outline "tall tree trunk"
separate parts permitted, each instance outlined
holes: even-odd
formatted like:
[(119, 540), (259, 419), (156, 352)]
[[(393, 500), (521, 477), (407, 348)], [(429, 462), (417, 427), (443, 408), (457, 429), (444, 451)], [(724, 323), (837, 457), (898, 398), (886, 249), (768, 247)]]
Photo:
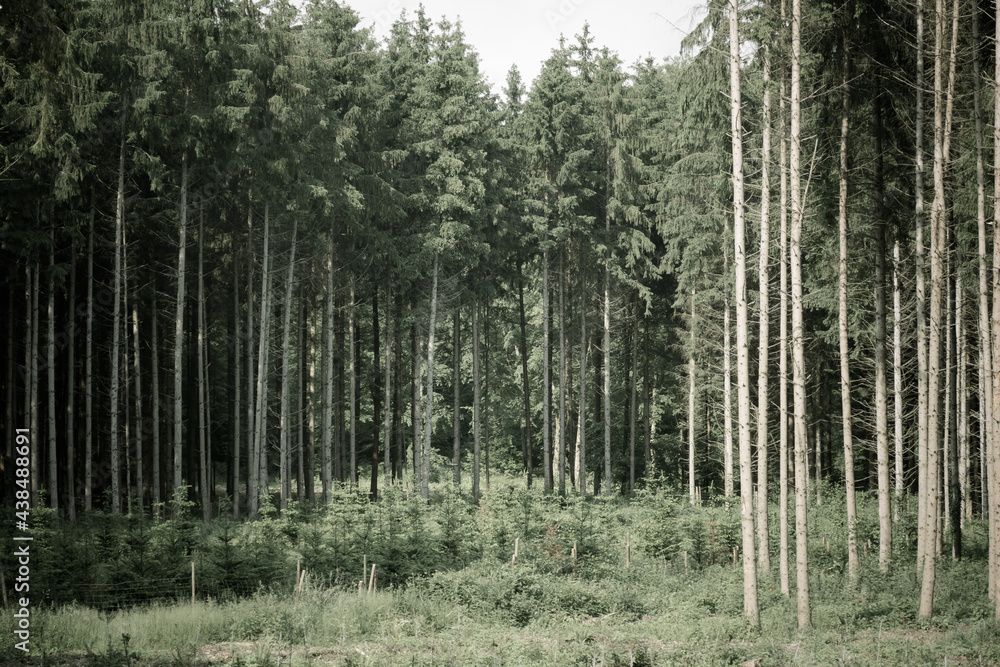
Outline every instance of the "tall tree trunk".
[[(779, 368), (778, 372), (779, 390), (779, 581), (782, 594), (788, 597), (790, 593), (789, 570), (788, 495), (788, 368), (788, 265), (788, 178), (787, 141), (788, 127), (785, 104), (786, 80), (783, 68), (779, 85), (779, 122), (780, 130), (779, 171), (779, 292)], [(786, 0), (780, 0), (781, 25), (786, 25)]]
[(611, 315), (610, 292), (611, 258), (611, 246), (610, 213), (606, 207), (605, 220), (605, 232), (607, 239), (606, 261), (604, 275), (603, 298), (603, 413), (604, 439), (604, 464), (605, 492), (609, 496), (611, 492), (611, 366), (610, 359), (611, 337), (611, 328), (610, 319)]
[(412, 446), (413, 451), (414, 481), (415, 485), (421, 484), (422, 476), (422, 438), (420, 418), (420, 407), (422, 403), (422, 397), (421, 393), (422, 381), (420, 371), (420, 348), (418, 331), (415, 320), (411, 325), (411, 407), (410, 414), (413, 431)]
[(542, 387), (543, 393), (542, 413), (543, 417), (542, 442), (544, 477), (544, 489), (546, 493), (551, 493), (553, 489), (552, 469), (551, 428), (550, 420), (551, 410), (551, 384), (550, 309), (549, 286), (549, 252), (547, 247), (543, 249), (542, 258), (542, 348), (543, 359), (542, 361), (543, 373)]
[(530, 386), (528, 372), (526, 325), (526, 319), (524, 301), (524, 282), (522, 262), (519, 255), (517, 260), (518, 278), (518, 295), (520, 334), (520, 351), (522, 371), (523, 403), (524, 415), (523, 413), (524, 424), (522, 434), (522, 451), (523, 463), (527, 478), (527, 484), (530, 489), (532, 478), (531, 418), (530, 401)]
[(85, 426), (84, 459), (84, 509), (88, 514), (92, 509), (93, 451), (93, 363), (94, 285), (94, 259), (95, 209), (92, 203), (89, 222), (88, 239), (88, 263), (87, 302), (85, 356), (85, 401), (84, 408)]
[(845, 477), (847, 524), (848, 572), (852, 583), (856, 582), (859, 569), (859, 557), (857, 543), (857, 520), (851, 399), (851, 389), (849, 359), (848, 312), (848, 223), (847, 214), (848, 192), (848, 147), (850, 102), (849, 75), (850, 62), (847, 53), (847, 36), (843, 38), (844, 50), (843, 64), (839, 186), (839, 227), (838, 320), (841, 398)]
[(478, 299), (473, 303), (472, 316), (472, 345), (473, 367), (473, 479), (472, 492), (474, 503), (478, 505), (480, 497), (480, 468), (481, 446), (481, 400), (480, 377), (480, 352), (479, 329), (479, 304)]
[(927, 447), (923, 478), (925, 483), (920, 492), (924, 497), (923, 575), (918, 616), (921, 620), (928, 620), (932, 614), (936, 570), (935, 561), (938, 540), (939, 422), (940, 361), (943, 329), (942, 292), (945, 280), (942, 254), (944, 253), (945, 202), (944, 177), (945, 164), (944, 145), (945, 133), (942, 67), (944, 56), (944, 0), (936, 0), (936, 11), (934, 81), (934, 163), (933, 167), (934, 195), (931, 218), (930, 325), (928, 340), (928, 371), (927, 392), (929, 397), (926, 429)]
[[(182, 397), (183, 326), (184, 322), (185, 290), (185, 265), (187, 237), (187, 203), (188, 161), (186, 152), (182, 158), (179, 216), (179, 230), (177, 284), (173, 361), (174, 376), (173, 381), (173, 487), (175, 496), (183, 486), (182, 469), (182, 460), (184, 440), (182, 413), (183, 402)], [(180, 519), (180, 506), (175, 502), (172, 509), (174, 519)], [(117, 323), (115, 329), (117, 337)]]
[(949, 400), (953, 406), (950, 415), (950, 431), (949, 464), (951, 471), (948, 487), (949, 501), (948, 515), (951, 523), (951, 543), (953, 560), (962, 560), (962, 499), (961, 492), (965, 486), (965, 471), (959, 464), (965, 462), (965, 440), (962, 420), (964, 415), (964, 329), (962, 313), (963, 303), (963, 282), (961, 276), (961, 254), (956, 259), (954, 294), (954, 327), (952, 331), (953, 344), (950, 359), (950, 383)]
[(453, 483), (456, 489), (460, 490), (461, 486), (461, 435), (460, 374), (461, 358), (460, 335), (460, 307), (456, 306), (453, 318), (453, 343), (452, 347), (453, 379), (453, 457), (452, 465), (453, 469)]
[[(992, 384), (992, 398), (990, 438), (988, 447), (989, 469), (988, 491), (989, 503), (988, 518), (991, 528), (990, 554), (998, 552), (997, 540), (1000, 535), (1000, 464), (998, 453), (1000, 442), (1000, 371), (992, 364), (984, 364), (984, 368), (990, 370), (992, 377), (985, 382)], [(1000, 226), (1000, 123), (994, 123), (994, 216), (992, 284), (993, 294), (993, 306), (991, 323), (993, 344), (991, 355), (994, 360), (1000, 357), (1000, 233), (996, 233)], [(995, 556), (992, 565), (991, 590), (995, 604), (995, 616), (1000, 621), (1000, 557)], [(994, 118), (1000, 118), (1000, 95), (994, 95)], [(997, 4), (995, 18), (995, 34), (1000, 34), (1000, 4)], [(995, 88), (1000, 91), (1000, 66), (995, 71)], [(996, 40), (995, 50), (996, 62), (1000, 62), (1000, 40)]]
[(393, 368), (392, 359), (392, 345), (397, 338), (394, 334), (396, 325), (392, 317), (392, 285), (391, 280), (387, 280), (385, 299), (385, 314), (384, 381), (384, 410), (383, 431), (384, 473), (386, 486), (392, 481), (392, 467), (391, 460), (393, 425), (392, 392), (393, 388), (392, 375)]
[[(729, 287), (724, 286), (723, 309), (723, 453), (724, 495), (727, 500), (734, 495), (734, 474), (732, 402), (731, 323)], [(689, 485), (693, 496), (693, 475), (694, 445), (693, 431), (694, 427), (693, 416), (689, 416), (689, 451), (691, 462)], [(692, 357), (689, 361), (689, 412), (693, 415), (694, 405), (694, 361)], [(693, 351), (695, 341), (693, 322), (695, 313), (692, 293), (692, 319), (691, 346)], [(728, 272), (728, 250), (724, 248), (724, 272)]]
[(901, 516), (901, 508), (903, 492), (903, 377), (902, 354), (902, 284), (900, 271), (901, 263), (901, 245), (899, 229), (894, 235), (893, 252), (893, 366), (894, 428), (894, 488), (895, 502), (893, 512), (893, 521), (898, 522)]
[[(993, 359), (991, 347), (988, 278), (988, 270), (983, 118), (982, 99), (982, 77), (979, 50), (980, 43), (979, 16), (977, 12), (972, 21), (973, 31), (974, 110), (976, 142), (977, 214), (978, 282), (979, 387), (980, 462), (989, 458), (992, 450), (993, 403), (991, 374), (993, 366)], [(995, 523), (988, 520), (989, 550), (989, 596), (993, 599), (995, 588), (996, 558)], [(987, 467), (986, 485), (995, 473), (995, 466)], [(968, 515), (971, 519), (971, 501), (967, 506)]]
[(890, 500), (888, 427), (887, 418), (888, 401), (886, 363), (886, 218), (884, 201), (882, 92), (881, 84), (876, 83), (874, 106), (875, 123), (874, 138), (875, 160), (874, 164), (876, 273), (875, 286), (875, 417), (879, 526), (879, 564), (882, 571), (887, 572), (892, 550), (892, 530)]
[(565, 248), (561, 248), (559, 256), (559, 368), (559, 414), (558, 445), (559, 493), (564, 498), (566, 491), (566, 449), (567, 415), (568, 367), (566, 349), (566, 341), (567, 333), (565, 307)]
[(350, 483), (350, 487), (352, 491), (357, 487), (357, 463), (356, 459), (357, 451), (358, 412), (357, 408), (358, 394), (358, 373), (357, 334), (355, 318), (355, 290), (354, 279), (352, 275), (350, 282), (348, 312), (349, 382), (349, 401), (348, 405), (350, 429), (349, 470), (346, 476)]
[(142, 382), (140, 356), (140, 344), (138, 310), (138, 291), (134, 295), (132, 309), (134, 355), (135, 399), (135, 424), (136, 434), (135, 438), (136, 494), (139, 514), (144, 514), (144, 463), (143, 448), (144, 440), (143, 435), (142, 388)]
[(760, 230), (758, 270), (759, 300), (758, 381), (757, 434), (757, 520), (758, 570), (767, 575), (771, 571), (770, 555), (768, 507), (768, 418), (769, 414), (768, 375), (770, 336), (769, 321), (770, 312), (769, 293), (770, 213), (771, 119), (771, 64), (770, 47), (765, 45), (763, 81), (764, 88), (762, 110), (762, 133)]
[(801, 87), (801, 0), (792, 0), (792, 34), (791, 93), (790, 97), (791, 115), (790, 178), (791, 202), (790, 258), (793, 385), (796, 499), (796, 530), (797, 616), (799, 630), (811, 626), (808, 571), (807, 531), (807, 436), (805, 406), (804, 332), (803, 311), (802, 251), (801, 246), (804, 204), (802, 200), (800, 152)]
[[(696, 375), (695, 356), (696, 336), (695, 319), (696, 315), (695, 306), (695, 290), (691, 291), (691, 308), (688, 371), (688, 422), (687, 427), (688, 449), (688, 473), (689, 501), (691, 505), (695, 505), (696, 500), (695, 479), (696, 438), (695, 424), (696, 406)], [(727, 336), (724, 353), (727, 359), (729, 346)], [(728, 302), (725, 315), (727, 324), (726, 330), (728, 334)], [(729, 403), (726, 396), (723, 404), (728, 408)], [(728, 450), (730, 457), (732, 450)], [(732, 463), (730, 459), (730, 472)]]
[(262, 496), (266, 499), (267, 488), (265, 482), (266, 474), (262, 476), (261, 471), (266, 472), (266, 444), (268, 353), (270, 342), (271, 292), (272, 272), (270, 268), (270, 239), (269, 204), (265, 202), (264, 219), (264, 238), (263, 245), (261, 303), (259, 322), (259, 338), (257, 347), (256, 396), (254, 439), (249, 477), (251, 481), (248, 499), (249, 507), (248, 513), (251, 519), (256, 519)]
[[(234, 521), (240, 519), (240, 477), (241, 457), (240, 453), (242, 436), (241, 420), (242, 404), (242, 386), (241, 369), (243, 361), (242, 356), (242, 340), (243, 332), (240, 322), (240, 269), (237, 263), (235, 232), (231, 238), (231, 250), (233, 258), (233, 316), (234, 330), (233, 334), (234, 346), (233, 366), (234, 378), (233, 390), (234, 394), (233, 403), (233, 437), (231, 446), (232, 452), (232, 517)], [(155, 318), (154, 320), (154, 341), (155, 339)]]
[[(757, 581), (754, 528), (753, 464), (752, 466), (749, 379), (748, 315), (746, 277), (746, 235), (744, 217), (744, 197), (739, 35), (738, 30), (738, 0), (729, 0), (729, 54), (731, 102), (731, 129), (733, 168), (734, 258), (735, 267), (737, 375), (742, 538), (744, 594), (744, 615), (751, 629), (760, 629), (760, 620), (757, 593)], [(761, 261), (766, 267), (766, 255)]]
[(580, 276), (580, 358), (579, 365), (580, 385), (577, 444), (576, 449), (576, 472), (578, 489), (580, 496), (585, 498), (587, 494), (586, 465), (586, 432), (585, 428), (586, 420), (586, 361), (589, 344), (586, 325), (586, 300), (585, 275), (581, 269)]
[(433, 263), (432, 284), (427, 350), (427, 389), (426, 408), (424, 426), (424, 438), (421, 489), (422, 496), (426, 501), (429, 497), (430, 463), (431, 439), (433, 428), (434, 363), (437, 296), (439, 261), (438, 252), (435, 252)]
[(204, 297), (204, 238), (203, 209), (199, 216), (198, 239), (198, 284), (197, 307), (197, 343), (198, 421), (201, 503), (203, 522), (207, 525), (211, 519), (211, 509), (209, 467), (209, 456), (207, 451), (206, 390), (207, 381), (205, 376), (206, 364), (205, 355), (206, 337)]
[[(75, 363), (75, 340), (77, 308), (76, 301), (77, 259), (75, 239), (71, 244), (71, 255), (70, 278), (68, 301), (70, 310), (69, 316), (73, 319), (71, 326), (67, 327), (67, 345), (68, 349), (67, 370), (67, 391), (65, 417), (66, 421), (65, 430), (67, 452), (66, 461), (66, 501), (67, 517), (71, 522), (76, 519), (75, 468), (76, 449), (75, 398), (76, 368)], [(12, 415), (8, 415), (7, 421), (9, 429)], [(13, 361), (13, 354), (8, 354), (8, 360)], [(8, 341), (12, 345), (12, 337), (8, 335)], [(8, 392), (12, 383), (8, 383)], [(8, 444), (13, 441), (8, 437)], [(12, 396), (7, 404), (9, 407)], [(90, 213), (93, 214), (93, 206)]]
[(392, 430), (394, 434), (395, 444), (395, 452), (393, 464), (393, 478), (402, 481), (405, 461), (405, 453), (402, 421), (403, 399), (403, 366), (402, 343), (402, 324), (403, 320), (402, 295), (397, 289), (396, 298), (395, 316), (393, 325), (394, 351), (395, 356), (394, 375), (395, 379), (393, 389), (394, 397)]
[(292, 305), (297, 234), (297, 217), (294, 216), (283, 307), (283, 334), (279, 424), (280, 432), (280, 459), (279, 464), (280, 486), (280, 508), (282, 512), (287, 511), (290, 492), (291, 417), (291, 369), (292, 365), (290, 343)]
[[(372, 304), (372, 321), (373, 343), (372, 356), (373, 360), (370, 387), (373, 408), (372, 423), (373, 430), (372, 437), (371, 476), (369, 490), (369, 495), (372, 500), (377, 500), (378, 494), (379, 441), (379, 423), (381, 416), (381, 400), (378, 359), (381, 351), (380, 340), (379, 310), (378, 299), (378, 286), (377, 282), (373, 285)], [(358, 343), (360, 346), (360, 334), (358, 334)], [(357, 356), (360, 360), (360, 352)]]
[(629, 381), (629, 410), (628, 414), (629, 426), (629, 495), (633, 494), (635, 489), (636, 469), (635, 452), (637, 436), (637, 384), (638, 364), (639, 310), (641, 305), (637, 294), (634, 306), (632, 321), (631, 352), (631, 365)]
[[(26, 414), (30, 416), (30, 433), (39, 434), (39, 379), (38, 359), (40, 355), (39, 342), (40, 317), (39, 306), (39, 280), (40, 268), (36, 262), (33, 271), (28, 268), (30, 282), (28, 312), (30, 342), (27, 348), (29, 352), (28, 370), (30, 378), (26, 395)], [(40, 471), (42, 460), (41, 439), (36, 436), (31, 438), (30, 477), (32, 486), (31, 503), (32, 507), (39, 507), (39, 492), (41, 488)], [(112, 440), (117, 444), (117, 437)], [(116, 270), (116, 276), (121, 275)], [(118, 469), (113, 466), (113, 472)]]
[(49, 265), (47, 288), (47, 348), (46, 352), (47, 388), (47, 425), (49, 469), (48, 473), (49, 505), (52, 510), (58, 510), (59, 495), (56, 417), (55, 354), (56, 343), (55, 338), (55, 284), (54, 279), (55, 257), (55, 238), (54, 221), (50, 225), (50, 242)]
[(253, 268), (255, 264), (253, 249), (253, 210), (251, 202), (248, 202), (247, 213), (247, 243), (248, 249), (247, 268), (247, 286), (246, 351), (247, 388), (246, 407), (247, 424), (246, 479), (246, 496), (247, 516), (253, 518), (257, 501), (256, 488), (256, 463), (255, 452), (256, 432), (255, 391), (256, 383), (254, 373), (255, 360), (254, 339), (254, 297)]
[(307, 373), (304, 367), (310, 359), (309, 351), (306, 346), (304, 337), (308, 315), (305, 305), (306, 299), (303, 294), (299, 299), (297, 332), (298, 336), (297, 351), (299, 361), (298, 366), (296, 385), (297, 398), (296, 403), (297, 444), (296, 449), (296, 499), (301, 504), (305, 503), (307, 496), (305, 488), (306, 464), (305, 460), (306, 444), (305, 421), (308, 410), (306, 389)]
[[(121, 306), (122, 296), (122, 271), (124, 224), (124, 185), (125, 139), (123, 134), (120, 145), (115, 226), (114, 297), (112, 327), (110, 419), (112, 486), (111, 511), (116, 514), (121, 512), (119, 444), (119, 425), (120, 339), (122, 324)], [(178, 310), (182, 309), (183, 295), (183, 249), (186, 239), (186, 214), (184, 210), (186, 201), (186, 159), (182, 165), (182, 187), (181, 198), (182, 214), (180, 236), (181, 253), (178, 266), (178, 296), (180, 303)]]
[(917, 353), (918, 371), (918, 490), (918, 521), (916, 565), (918, 573), (922, 570), (924, 547), (926, 508), (926, 497), (922, 490), (926, 487), (927, 425), (928, 396), (927, 391), (927, 342), (924, 225), (924, 188), (923, 183), (924, 169), (923, 132), (924, 111), (923, 106), (924, 51), (923, 46), (924, 35), (923, 20), (924, 0), (916, 0), (916, 10), (915, 147), (915, 272)]
[(324, 317), (325, 352), (323, 356), (323, 400), (321, 422), (322, 491), (324, 505), (329, 505), (331, 500), (333, 456), (331, 439), (333, 428), (332, 416), (334, 399), (333, 393), (334, 377), (334, 289), (333, 238), (332, 233), (327, 240), (326, 281)]

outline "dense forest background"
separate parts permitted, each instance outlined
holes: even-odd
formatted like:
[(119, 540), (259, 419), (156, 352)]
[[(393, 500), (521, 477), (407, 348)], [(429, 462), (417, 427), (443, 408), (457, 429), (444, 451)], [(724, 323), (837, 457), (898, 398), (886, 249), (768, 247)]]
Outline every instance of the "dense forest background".
[[(992, 409), (996, 380), (997, 274), (987, 249), (997, 242), (986, 184), (993, 161), (995, 30), (990, 2), (759, 2), (740, 8), (713, 2), (680, 59), (623, 63), (589, 31), (561, 39), (532, 83), (511, 69), (501, 95), (493, 94), (458, 23), (417, 13), (399, 18), (385, 42), (375, 42), (349, 7), (329, 0), (253, 2), (237, 0), (14, 1), (0, 10), (0, 183), (5, 321), (3, 325), (3, 503), (17, 507), (19, 488), (67, 521), (93, 511), (168, 516), (193, 503), (206, 523), (224, 514), (239, 520), (298, 504), (323, 505), (343, 489), (363, 489), (374, 501), (399, 482), (429, 497), (432, 484), (449, 480), (477, 503), (493, 471), (517, 475), (553, 494), (626, 495), (662, 484), (683, 488), (692, 502), (743, 492), (744, 557), (770, 570), (769, 542), (781, 534), (782, 591), (788, 592), (789, 493), (844, 497), (849, 518), (856, 489), (878, 495), (880, 564), (891, 560), (891, 521), (919, 503), (920, 539), (961, 555), (961, 526), (997, 503)], [(29, 478), (15, 477), (17, 428), (30, 432)], [(780, 526), (769, 527), (768, 500), (780, 502)], [(990, 574), (997, 548), (991, 521)]]

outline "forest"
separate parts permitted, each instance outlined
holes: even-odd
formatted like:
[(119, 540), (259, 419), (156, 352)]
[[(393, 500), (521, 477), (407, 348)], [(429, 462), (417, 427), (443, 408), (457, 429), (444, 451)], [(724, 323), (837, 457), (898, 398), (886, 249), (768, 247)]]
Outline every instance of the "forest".
[[(456, 19), (403, 12), (380, 41), (348, 5), (331, 0), (5, 0), (0, 7), (0, 239), (5, 297), (0, 513), (7, 545), (32, 541), (32, 654), (87, 655), (91, 665), (154, 663), (174, 648), (174, 664), (313, 662), (309, 641), (328, 642), (332, 664), (473, 664), (492, 650), (491, 664), (825, 664), (1000, 663), (1000, 233), (1000, 6), (987, 0), (713, 0), (679, 56), (626, 63), (600, 43), (600, 25), (558, 39), (533, 82), (513, 68), (495, 91)], [(256, 641), (253, 655), (205, 656), (201, 644)], [(6, 614), (0, 658), (23, 659), (14, 618)], [(19, 570), (12, 546), (2, 557), (5, 610)], [(540, 639), (556, 627), (573, 637), (558, 651)], [(532, 630), (531, 638), (491, 635), (494, 624)], [(476, 627), (483, 645), (464, 644), (464, 622)]]

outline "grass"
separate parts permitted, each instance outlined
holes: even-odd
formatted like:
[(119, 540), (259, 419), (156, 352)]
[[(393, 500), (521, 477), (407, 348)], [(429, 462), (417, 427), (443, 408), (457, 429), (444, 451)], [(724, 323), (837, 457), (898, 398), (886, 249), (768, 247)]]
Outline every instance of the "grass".
[[(696, 572), (637, 556), (631, 569), (600, 579), (548, 574), (532, 580), (530, 566), (493, 562), (497, 580), (514, 588), (492, 588), (475, 568), (435, 576), (410, 586), (362, 594), (336, 587), (311, 588), (296, 600), (293, 594), (262, 591), (248, 599), (151, 605), (106, 614), (74, 605), (35, 612), (32, 641), (35, 664), (70, 664), (110, 667), (114, 665), (195, 665), (226, 664), (256, 667), (287, 665), (603, 665), (738, 665), (759, 659), (761, 665), (887, 665), (1000, 665), (1000, 627), (988, 617), (988, 604), (971, 609), (955, 591), (982, 583), (973, 566), (942, 564), (938, 600), (938, 620), (930, 626), (912, 620), (912, 593), (902, 605), (897, 600), (913, 584), (913, 575), (904, 569), (884, 577), (868, 570), (856, 588), (848, 591), (839, 576), (813, 577), (813, 631), (798, 632), (794, 597), (786, 600), (767, 577), (761, 580), (762, 632), (749, 632), (741, 618), (742, 584), (738, 569), (718, 564)], [(10, 617), (4, 618), (2, 654), (13, 660)], [(482, 598), (456, 602), (464, 584)]]
[[(933, 624), (916, 622), (919, 583), (906, 539), (896, 539), (891, 572), (880, 573), (875, 554), (864, 554), (859, 580), (852, 585), (844, 573), (843, 510), (832, 493), (810, 512), (810, 593), (814, 630), (797, 630), (795, 598), (781, 594), (776, 572), (758, 578), (762, 631), (750, 632), (742, 618), (742, 571), (732, 565), (732, 548), (738, 537), (738, 510), (720, 505), (691, 508), (685, 499), (654, 492), (629, 503), (617, 498), (561, 501), (534, 491), (498, 490), (475, 509), (455, 495), (439, 495), (431, 504), (401, 496), (373, 505), (353, 503), (310, 519), (281, 519), (239, 527), (216, 527), (191, 544), (205, 552), (204, 571), (211, 572), (211, 541), (234, 533), (232, 562), (256, 558), (254, 571), (279, 575), (252, 595), (238, 596), (219, 585), (208, 599), (144, 602), (140, 597), (100, 611), (77, 604), (32, 604), (31, 664), (107, 667), (236, 665), (242, 667), (472, 665), (612, 666), (675, 665), (1000, 665), (1000, 630), (986, 595), (985, 530), (966, 532), (967, 561), (939, 561)], [(7, 613), (0, 621), (0, 660), (23, 665), (24, 655), (13, 648), (13, 618)], [(166, 523), (151, 530), (150, 559), (169, 557), (168, 547), (180, 532)], [(379, 591), (358, 593), (362, 555), (379, 566)], [(874, 498), (861, 496), (859, 528), (862, 544), (872, 537)], [(310, 567), (310, 583), (298, 597), (291, 586), (299, 559)], [(105, 551), (126, 564), (129, 551), (122, 546)], [(628, 534), (632, 566), (625, 568), (624, 543)], [(60, 553), (52, 546), (50, 562), (58, 563)], [(512, 562), (515, 538), (519, 544), (517, 562)]]

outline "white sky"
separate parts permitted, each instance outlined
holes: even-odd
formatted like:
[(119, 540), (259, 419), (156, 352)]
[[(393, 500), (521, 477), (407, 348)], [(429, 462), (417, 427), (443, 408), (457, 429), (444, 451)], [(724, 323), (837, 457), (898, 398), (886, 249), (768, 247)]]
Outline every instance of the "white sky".
[[(589, 22), (595, 48), (606, 46), (617, 53), (626, 67), (650, 55), (659, 61), (666, 57), (679, 57), (681, 40), (705, 16), (707, 0), (506, 0), (422, 0), (428, 17), (436, 23), (443, 15), (452, 21), (460, 17), (467, 40), (479, 54), (481, 69), (497, 93), (501, 90), (510, 66), (516, 64), (526, 85), (531, 85), (562, 33), (569, 40), (581, 32), (585, 22)], [(404, 8), (411, 19), (421, 0), (345, 0), (357, 12), (364, 27), (373, 27), (376, 38), (380, 40), (386, 36), (393, 22)]]

